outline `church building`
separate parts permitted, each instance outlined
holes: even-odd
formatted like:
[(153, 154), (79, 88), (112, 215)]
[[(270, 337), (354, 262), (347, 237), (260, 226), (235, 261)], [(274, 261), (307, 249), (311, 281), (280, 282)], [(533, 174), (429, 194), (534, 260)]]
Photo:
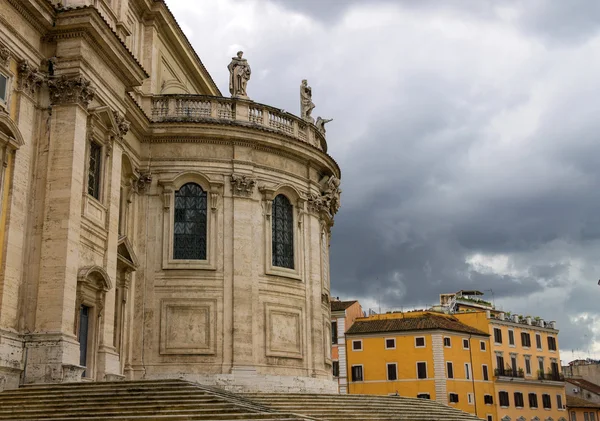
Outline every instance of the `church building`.
[(251, 59), (240, 52), (221, 68), (230, 76), (230, 93), (221, 93), (163, 0), (0, 0), (0, 293), (0, 391), (26, 384), (176, 378), (237, 390), (337, 392), (337, 384), (332, 380), (329, 257), (330, 230), (340, 203), (340, 168), (327, 151), (324, 124), (327, 120), (311, 118), (311, 90), (303, 81), (300, 117), (252, 100)]

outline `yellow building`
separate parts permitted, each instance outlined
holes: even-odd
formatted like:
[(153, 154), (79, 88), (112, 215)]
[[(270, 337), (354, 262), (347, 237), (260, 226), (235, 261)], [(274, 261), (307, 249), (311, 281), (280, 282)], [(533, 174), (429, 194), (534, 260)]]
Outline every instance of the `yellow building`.
[(460, 291), (455, 294), (442, 294), (441, 305), (463, 323), (490, 334), (490, 350), (493, 363), (493, 377), (495, 388), (494, 401), (497, 406), (498, 417), (502, 420), (531, 420), (537, 418), (541, 420), (563, 420), (567, 418), (564, 378), (561, 372), (560, 357), (558, 346), (558, 332), (555, 328), (555, 323), (528, 316), (521, 316), (495, 310), (492, 304), (478, 298), (481, 293), (477, 291)]
[(348, 356), (349, 394), (360, 394), (399, 395), (409, 397), (418, 397), (435, 400), (489, 420), (496, 420), (493, 378), (489, 334), (485, 331), (466, 325), (453, 316), (432, 312), (387, 313), (357, 319), (346, 333)]
[(582, 399), (577, 397), (571, 396), (567, 396), (567, 408), (569, 415), (569, 421), (597, 421), (600, 417), (600, 404)]

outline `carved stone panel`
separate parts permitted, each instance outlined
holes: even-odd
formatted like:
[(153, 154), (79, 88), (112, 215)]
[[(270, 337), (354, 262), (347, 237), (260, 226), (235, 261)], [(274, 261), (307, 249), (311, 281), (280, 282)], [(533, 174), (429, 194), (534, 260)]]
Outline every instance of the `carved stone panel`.
[(303, 317), (301, 308), (282, 306), (267, 303), (265, 308), (266, 316), (266, 356), (281, 357), (303, 359), (303, 330), (302, 325)]
[(232, 174), (231, 178), (232, 188), (232, 195), (237, 196), (248, 197), (252, 195), (256, 184), (256, 180), (250, 177), (243, 175), (236, 174)]
[(216, 300), (162, 299), (161, 304), (160, 329), (160, 354), (215, 354)]

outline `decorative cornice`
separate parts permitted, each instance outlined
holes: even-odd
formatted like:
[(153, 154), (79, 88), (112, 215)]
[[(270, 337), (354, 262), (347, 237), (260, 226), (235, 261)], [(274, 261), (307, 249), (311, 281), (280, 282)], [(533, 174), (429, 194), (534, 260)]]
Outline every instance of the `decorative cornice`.
[(89, 81), (80, 76), (70, 77), (64, 75), (57, 78), (52, 78), (48, 80), (48, 84), (50, 91), (50, 101), (51, 105), (73, 104), (79, 104), (87, 108), (90, 103), (93, 99), (95, 94), (95, 89)]
[(235, 196), (240, 196), (247, 197), (251, 196), (256, 185), (256, 179), (243, 175), (236, 174), (232, 174), (231, 178), (232, 190), (232, 194)]
[(18, 68), (19, 76), (18, 89), (27, 94), (33, 96), (36, 94), (38, 89), (46, 79), (46, 76), (31, 66), (26, 60), (20, 62)]

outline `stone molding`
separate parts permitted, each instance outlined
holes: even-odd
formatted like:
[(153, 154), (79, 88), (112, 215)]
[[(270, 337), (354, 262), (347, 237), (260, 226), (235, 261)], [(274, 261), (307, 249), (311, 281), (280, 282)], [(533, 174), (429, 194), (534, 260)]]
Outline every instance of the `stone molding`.
[(93, 99), (94, 98), (96, 89), (91, 86), (91, 82), (80, 76), (68, 77), (64, 75), (59, 77), (49, 79), (48, 84), (50, 91), (50, 101), (51, 105), (79, 104), (86, 108), (87, 108)]
[(232, 190), (232, 194), (235, 196), (250, 197), (252, 194), (256, 185), (256, 179), (244, 175), (236, 174), (232, 174), (231, 178)]
[(45, 75), (34, 68), (25, 60), (20, 62), (18, 68), (19, 76), (18, 89), (27, 94), (31, 96), (35, 95), (40, 87), (46, 79)]

